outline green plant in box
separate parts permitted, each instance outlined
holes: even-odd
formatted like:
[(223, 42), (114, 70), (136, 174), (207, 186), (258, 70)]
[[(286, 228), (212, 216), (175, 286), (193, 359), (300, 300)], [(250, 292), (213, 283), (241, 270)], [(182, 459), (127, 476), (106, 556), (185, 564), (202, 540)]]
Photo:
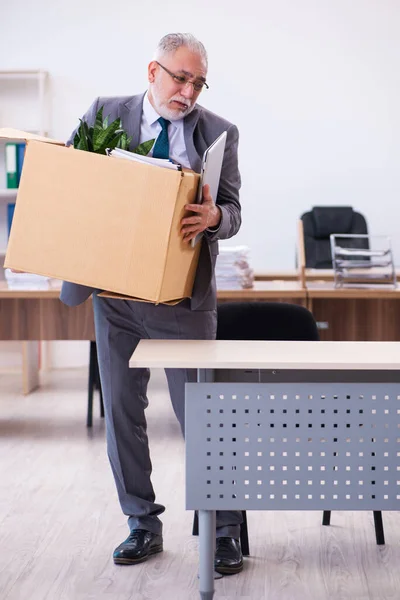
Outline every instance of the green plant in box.
[[(105, 155), (107, 149), (111, 149), (120, 148), (124, 150), (129, 150), (129, 145), (132, 139), (122, 128), (120, 117), (111, 123), (109, 123), (109, 117), (103, 118), (103, 105), (98, 111), (96, 115), (94, 126), (90, 127), (87, 122), (80, 119), (80, 124), (73, 141), (74, 148)], [(142, 155), (147, 155), (154, 143), (154, 138), (139, 145), (133, 152)]]

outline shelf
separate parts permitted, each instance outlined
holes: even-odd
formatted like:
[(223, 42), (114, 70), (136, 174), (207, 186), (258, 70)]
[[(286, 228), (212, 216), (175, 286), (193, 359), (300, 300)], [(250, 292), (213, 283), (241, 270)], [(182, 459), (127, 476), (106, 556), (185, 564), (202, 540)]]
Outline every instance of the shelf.
[(4, 71), (0, 71), (0, 79), (39, 79), (47, 77), (48, 72), (44, 70), (14, 70), (6, 71), (2, 70)]
[(8, 198), (16, 196), (18, 192), (18, 188), (12, 189), (2, 188), (4, 189), (0, 189), (0, 199), (3, 198)]
[[(42, 131), (38, 129), (35, 130), (27, 128), (22, 127), (17, 129), (19, 131), (25, 132), (27, 133), (36, 135), (47, 138), (50, 137), (48, 131)], [(0, 143), (1, 145), (5, 145), (5, 144), (13, 141), (18, 142), (22, 142), (24, 141), (19, 138), (15, 138), (17, 139), (2, 137), (0, 139)], [(5, 129), (5, 127), (0, 126), (0, 129)]]

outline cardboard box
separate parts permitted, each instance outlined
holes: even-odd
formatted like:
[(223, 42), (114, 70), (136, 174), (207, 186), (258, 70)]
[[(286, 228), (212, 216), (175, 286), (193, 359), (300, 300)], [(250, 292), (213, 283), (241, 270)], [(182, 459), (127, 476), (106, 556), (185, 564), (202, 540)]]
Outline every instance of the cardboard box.
[(0, 129), (0, 136), (28, 141), (5, 263), (5, 267), (48, 276), (105, 290), (121, 296), (157, 303), (178, 301), (191, 295), (200, 249), (200, 243), (193, 249), (190, 244), (183, 242), (180, 232), (180, 222), (185, 213), (184, 205), (195, 200), (200, 176), (190, 170), (182, 172), (67, 148), (59, 142), (15, 131)]

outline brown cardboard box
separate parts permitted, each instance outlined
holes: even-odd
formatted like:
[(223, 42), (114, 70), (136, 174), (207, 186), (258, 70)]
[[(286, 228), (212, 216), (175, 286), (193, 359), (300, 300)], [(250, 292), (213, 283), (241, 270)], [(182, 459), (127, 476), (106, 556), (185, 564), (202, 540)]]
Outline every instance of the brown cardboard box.
[(191, 295), (200, 249), (200, 243), (194, 248), (181, 240), (180, 227), (185, 205), (195, 200), (200, 176), (190, 171), (182, 172), (67, 148), (54, 140), (49, 143), (39, 140), (23, 132), (0, 130), (0, 137), (28, 140), (27, 147), (5, 263), (5, 267), (48, 276), (109, 291), (119, 295), (156, 303), (176, 301)]

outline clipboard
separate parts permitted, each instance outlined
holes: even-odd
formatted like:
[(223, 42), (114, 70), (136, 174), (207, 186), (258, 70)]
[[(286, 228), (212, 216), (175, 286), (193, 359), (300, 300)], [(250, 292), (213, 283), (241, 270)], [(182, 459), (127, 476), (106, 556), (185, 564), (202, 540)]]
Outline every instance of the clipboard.
[[(216, 200), (224, 154), (227, 136), (227, 132), (225, 130), (205, 151), (203, 157), (196, 203), (202, 204), (202, 194), (203, 186), (207, 184), (210, 186), (210, 193), (214, 201)], [(202, 237), (203, 233), (201, 233), (191, 240), (192, 247), (194, 247)]]

